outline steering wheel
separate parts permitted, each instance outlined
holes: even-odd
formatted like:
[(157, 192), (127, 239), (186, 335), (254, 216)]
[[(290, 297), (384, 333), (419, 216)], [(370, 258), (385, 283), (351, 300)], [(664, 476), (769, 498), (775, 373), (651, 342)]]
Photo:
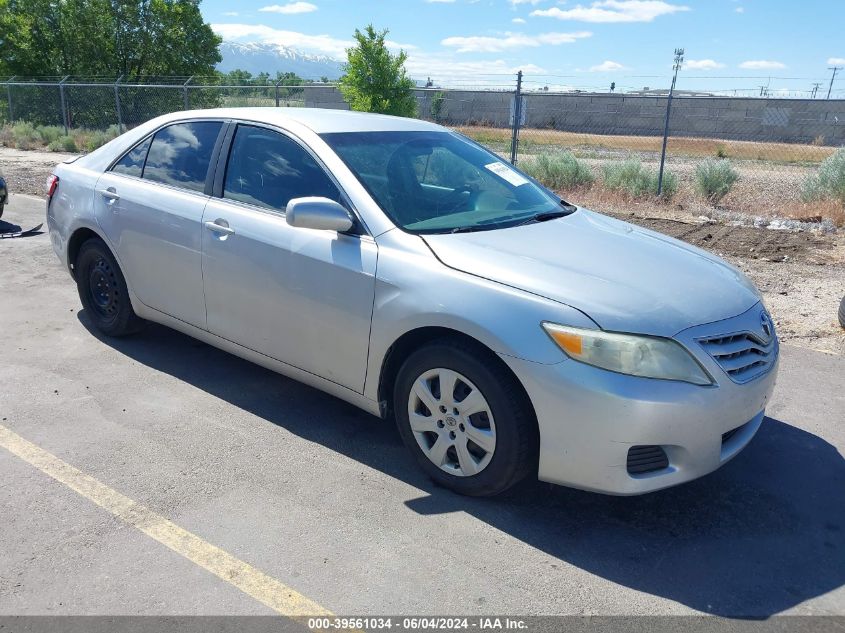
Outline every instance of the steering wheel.
[[(471, 187), (466, 185), (454, 189), (454, 190), (445, 196), (442, 201), (442, 205), (446, 207), (448, 211), (455, 211), (462, 203), (467, 203), (468, 208), (473, 208), (480, 191)], [(468, 199), (463, 198), (461, 194), (470, 194)]]

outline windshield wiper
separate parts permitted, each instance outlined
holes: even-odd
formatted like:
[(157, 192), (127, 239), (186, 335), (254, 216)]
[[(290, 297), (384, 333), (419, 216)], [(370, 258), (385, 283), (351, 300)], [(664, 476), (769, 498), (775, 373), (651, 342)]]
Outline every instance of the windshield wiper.
[(550, 211), (538, 213), (526, 219), (518, 224), (518, 226), (538, 222), (542, 222), (567, 216), (572, 214), (575, 209), (570, 207), (560, 210)]

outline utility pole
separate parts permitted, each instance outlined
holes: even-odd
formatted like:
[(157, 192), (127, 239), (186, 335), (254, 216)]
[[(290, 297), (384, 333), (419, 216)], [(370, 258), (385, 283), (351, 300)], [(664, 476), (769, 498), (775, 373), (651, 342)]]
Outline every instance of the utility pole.
[(827, 68), (832, 71), (832, 76), (830, 81), (829, 90), (827, 95), (827, 99), (830, 99), (833, 85), (836, 75), (838, 71), (843, 69), (842, 67), (835, 66), (833, 67)]
[(673, 94), (676, 84), (678, 73), (682, 66), (684, 54), (684, 48), (676, 48), (674, 52), (674, 63), (673, 67), (674, 73), (668, 97), (661, 156), (658, 180), (658, 186), (657, 193), (658, 197), (662, 195), (662, 191), (664, 168), (668, 137), (671, 108)]
[(521, 123), (522, 107), (522, 83), (523, 73), (520, 69), (517, 74), (517, 79), (516, 90), (514, 94), (513, 107), (512, 137), (511, 144), (511, 164), (515, 165), (517, 161), (518, 151), (519, 131)]
[(822, 84), (818, 82), (816, 82), (812, 84), (813, 86), (811, 96), (812, 99), (816, 99), (817, 93)]

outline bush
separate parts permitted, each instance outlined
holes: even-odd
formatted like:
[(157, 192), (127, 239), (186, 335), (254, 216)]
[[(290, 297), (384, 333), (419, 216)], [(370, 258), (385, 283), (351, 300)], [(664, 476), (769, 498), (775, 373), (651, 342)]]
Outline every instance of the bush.
[(47, 150), (54, 152), (63, 152), (74, 153), (78, 152), (78, 148), (74, 139), (74, 138), (68, 135), (63, 135), (58, 138), (50, 142), (47, 146)]
[(698, 165), (695, 172), (696, 186), (696, 191), (712, 204), (716, 204), (728, 193), (739, 178), (739, 175), (728, 160), (719, 160), (707, 159)]
[(533, 161), (524, 163), (523, 169), (526, 173), (551, 189), (570, 189), (578, 187), (592, 185), (594, 177), (590, 169), (570, 152), (564, 152), (559, 154), (541, 154)]
[(51, 126), (41, 125), (37, 126), (36, 130), (42, 142), (48, 145), (57, 140), (64, 135), (64, 129), (59, 126)]
[[(638, 159), (629, 159), (624, 161), (607, 163), (603, 166), (604, 176), (604, 185), (609, 189), (623, 192), (633, 198), (640, 198), (652, 196), (656, 196), (658, 183), (658, 172), (646, 169)], [(674, 196), (678, 188), (678, 179), (672, 172), (664, 171), (662, 198), (669, 199)]]
[(112, 139), (106, 132), (100, 131), (94, 131), (87, 135), (83, 143), (83, 146), (88, 153), (100, 147)]
[(12, 125), (11, 130), (12, 141), (17, 148), (26, 150), (34, 147), (40, 144), (41, 139), (35, 127), (30, 122), (19, 122)]
[(825, 199), (835, 199), (845, 205), (845, 148), (841, 148), (821, 163), (816, 173), (807, 177), (804, 182), (802, 190), (802, 199), (806, 202), (810, 202)]

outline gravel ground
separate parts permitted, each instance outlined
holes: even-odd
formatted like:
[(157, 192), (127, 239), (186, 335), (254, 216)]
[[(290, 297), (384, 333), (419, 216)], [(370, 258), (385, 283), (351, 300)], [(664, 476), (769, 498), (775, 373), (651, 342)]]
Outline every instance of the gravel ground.
[[(726, 259), (748, 274), (761, 290), (778, 327), (782, 341), (822, 351), (845, 355), (845, 332), (838, 326), (837, 313), (839, 302), (845, 293), (845, 240), (842, 230), (828, 234), (809, 230), (798, 231), (776, 230), (751, 226), (739, 226), (701, 218), (702, 209), (694, 205), (677, 204), (665, 205), (648, 202), (629, 202), (596, 190), (568, 195), (572, 201), (673, 236), (709, 250)], [(0, 148), (0, 170), (5, 176), (12, 192), (43, 196), (44, 184), (53, 166), (76, 155)], [(790, 178), (779, 178), (778, 195), (788, 197), (800, 179), (800, 174)], [(747, 176), (758, 175), (762, 172), (755, 171)]]

